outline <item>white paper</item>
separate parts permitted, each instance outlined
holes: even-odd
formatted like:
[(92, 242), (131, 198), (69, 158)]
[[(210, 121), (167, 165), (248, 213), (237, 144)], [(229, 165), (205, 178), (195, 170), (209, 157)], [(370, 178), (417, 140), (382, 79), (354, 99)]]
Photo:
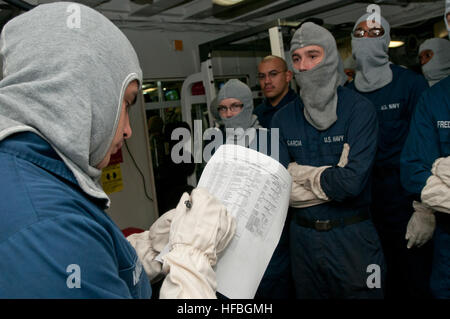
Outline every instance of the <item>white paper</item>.
[(218, 261), (215, 269), (217, 276), (218, 292), (229, 298), (254, 298), (257, 289), (274, 251), (279, 241), (287, 213), (291, 188), (291, 176), (279, 162), (259, 152), (237, 145), (222, 145), (207, 164), (199, 181), (198, 187), (204, 187), (224, 204), (230, 213), (236, 217), (237, 226), (235, 236)]

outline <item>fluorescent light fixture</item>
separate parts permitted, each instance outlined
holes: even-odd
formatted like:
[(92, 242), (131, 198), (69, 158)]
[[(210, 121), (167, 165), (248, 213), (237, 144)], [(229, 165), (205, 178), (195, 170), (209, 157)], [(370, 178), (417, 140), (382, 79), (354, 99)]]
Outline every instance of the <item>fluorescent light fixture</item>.
[(403, 46), (405, 44), (404, 41), (390, 41), (389, 46), (389, 48), (395, 48)]
[(144, 95), (145, 94), (150, 93), (155, 91), (158, 89), (154, 87), (153, 88), (149, 88), (145, 89), (142, 91)]
[(229, 6), (234, 5), (243, 1), (245, 0), (212, 0), (213, 4), (214, 4), (222, 6)]

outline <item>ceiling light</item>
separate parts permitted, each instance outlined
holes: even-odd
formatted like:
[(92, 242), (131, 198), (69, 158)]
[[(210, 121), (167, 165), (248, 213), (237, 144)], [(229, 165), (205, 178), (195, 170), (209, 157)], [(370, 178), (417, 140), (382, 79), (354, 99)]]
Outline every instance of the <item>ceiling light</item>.
[(395, 48), (403, 46), (405, 44), (404, 41), (390, 41), (389, 46), (389, 48)]
[(243, 0), (212, 0), (212, 3), (217, 5), (224, 6), (231, 6), (239, 3), (245, 1)]
[(143, 94), (147, 94), (153, 92), (157, 90), (157, 88), (146, 88), (148, 89), (144, 89), (143, 92), (142, 90)]

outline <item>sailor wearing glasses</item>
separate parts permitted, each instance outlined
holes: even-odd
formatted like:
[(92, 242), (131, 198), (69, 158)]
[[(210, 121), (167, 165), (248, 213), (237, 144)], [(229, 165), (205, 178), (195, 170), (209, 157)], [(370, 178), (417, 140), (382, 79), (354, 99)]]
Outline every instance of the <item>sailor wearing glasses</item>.
[(376, 109), (379, 125), (378, 148), (373, 170), (371, 211), (375, 225), (381, 239), (387, 265), (386, 298), (395, 297), (411, 297), (424, 298), (429, 297), (428, 283), (431, 270), (431, 244), (418, 248), (408, 249), (405, 237), (408, 222), (414, 211), (412, 204), (413, 200), (412, 196), (402, 188), (400, 180), (400, 155), (407, 136), (411, 118), (417, 102), (423, 91), (428, 88), (428, 84), (424, 77), (412, 71), (389, 62), (388, 50), (390, 41), (390, 25), (381, 15), (378, 20), (371, 20), (373, 15), (369, 13), (359, 18), (355, 24), (352, 35), (352, 53), (357, 65), (355, 79), (346, 86), (356, 91), (371, 101)]
[[(272, 148), (270, 131), (260, 126), (257, 116), (253, 114), (253, 99), (251, 90), (247, 85), (236, 79), (231, 79), (221, 88), (216, 99), (210, 104), (210, 111), (219, 127), (206, 130), (205, 134), (210, 134), (212, 138), (206, 137), (213, 142), (206, 145), (204, 150), (204, 154), (208, 154), (217, 143), (216, 139), (221, 139), (216, 136), (219, 129), (222, 132), (225, 143), (242, 145), (259, 151), (267, 155), (271, 155)], [(263, 277), (255, 297), (256, 299), (265, 298), (288, 298), (293, 296), (293, 284), (290, 273), (289, 251), (288, 244), (288, 236), (285, 230), (282, 236)], [(274, 57), (267, 61), (271, 63), (278, 63), (281, 61)], [(271, 77), (273, 80), (281, 73)], [(264, 137), (265, 141), (261, 141)]]
[(260, 134), (258, 130), (262, 128), (258, 121), (257, 116), (253, 114), (254, 105), (252, 93), (249, 87), (244, 83), (236, 79), (229, 79), (222, 87), (219, 91), (217, 97), (210, 104), (209, 109), (215, 121), (215, 127), (207, 129), (204, 134), (205, 144), (203, 155), (205, 161), (207, 162), (217, 149), (223, 144), (234, 144), (260, 151), (266, 155), (270, 155), (269, 148), (269, 144), (265, 144), (263, 149), (259, 149), (258, 139), (262, 136), (266, 137), (268, 133)]

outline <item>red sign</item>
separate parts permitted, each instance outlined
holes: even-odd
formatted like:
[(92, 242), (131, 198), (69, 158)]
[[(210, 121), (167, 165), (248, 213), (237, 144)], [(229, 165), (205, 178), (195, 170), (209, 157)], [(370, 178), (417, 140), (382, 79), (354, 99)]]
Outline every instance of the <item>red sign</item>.
[(191, 90), (192, 95), (205, 95), (205, 89), (202, 82), (197, 82), (193, 84)]
[(109, 164), (108, 165), (108, 166), (117, 164), (122, 163), (123, 163), (123, 158), (121, 149), (119, 149), (116, 153), (111, 155)]

